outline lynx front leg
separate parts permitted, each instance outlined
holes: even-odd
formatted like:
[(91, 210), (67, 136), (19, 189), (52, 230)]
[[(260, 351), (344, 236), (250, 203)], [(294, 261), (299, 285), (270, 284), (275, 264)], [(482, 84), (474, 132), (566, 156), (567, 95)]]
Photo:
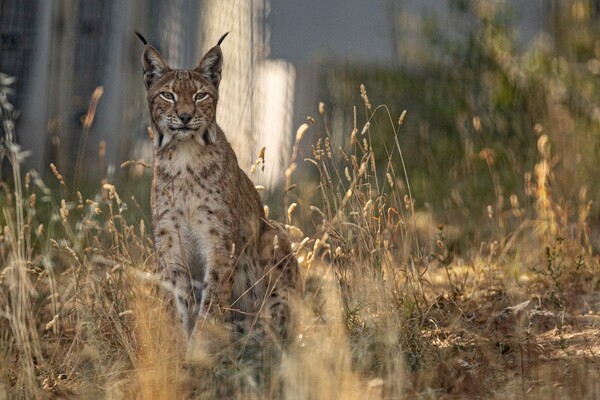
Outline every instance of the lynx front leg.
[(179, 229), (168, 229), (164, 226), (158, 228), (155, 234), (155, 240), (160, 269), (167, 283), (168, 289), (172, 298), (174, 307), (181, 321), (184, 331), (189, 338), (193, 333), (199, 310), (199, 295), (202, 291), (202, 283), (193, 279), (193, 275), (190, 266), (190, 258), (185, 249)]
[(231, 305), (231, 299), (233, 283), (233, 277), (236, 257), (232, 253), (231, 249), (228, 250), (224, 245), (218, 245), (209, 257), (204, 283), (200, 313), (211, 319), (229, 322), (231, 313), (228, 311)]
[(175, 307), (183, 326), (184, 331), (189, 339), (191, 337), (194, 330), (199, 312), (199, 306), (194, 293), (195, 292), (193, 283), (188, 274), (176, 270), (172, 272), (174, 277), (170, 280), (173, 284), (173, 296)]
[(227, 312), (231, 304), (231, 297), (232, 285), (231, 277), (233, 270), (233, 263), (229, 261), (225, 263), (211, 263), (208, 271), (206, 280), (204, 282), (204, 290), (202, 294), (202, 302), (200, 306), (200, 313), (206, 315), (208, 318), (218, 320), (229, 320)]
[(280, 339), (285, 346), (295, 334), (297, 322), (292, 309), (293, 304), (298, 301), (302, 287), (297, 261), (294, 255), (289, 237), (283, 225), (274, 221), (269, 221), (263, 228), (261, 236), (260, 251), (260, 263), (265, 267), (266, 285), (266, 291), (265, 300), (262, 311), (267, 320), (265, 331), (276, 339)]

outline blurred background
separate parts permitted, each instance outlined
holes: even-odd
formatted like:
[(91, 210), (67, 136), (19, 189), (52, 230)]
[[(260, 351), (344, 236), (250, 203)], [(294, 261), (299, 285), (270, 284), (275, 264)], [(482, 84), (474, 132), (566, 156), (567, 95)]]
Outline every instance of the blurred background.
[[(222, 46), (225, 60), (218, 119), (236, 150), (242, 169), (249, 171), (261, 148), (266, 146), (266, 168), (254, 181), (279, 192), (297, 128), (311, 115), (317, 119), (298, 159), (311, 156), (309, 144), (329, 128), (333, 147), (348, 146), (355, 121), (360, 131), (369, 117), (384, 170), (400, 113), (408, 111), (398, 137), (405, 157), (407, 173), (416, 202), (446, 224), (462, 224), (475, 242), (485, 235), (491, 214), (506, 216), (488, 228), (508, 232), (514, 211), (531, 208), (531, 192), (537, 183), (535, 168), (543, 158), (551, 169), (549, 186), (566, 216), (586, 207), (590, 220), (598, 219), (598, 208), (592, 201), (600, 195), (598, 182), (600, 110), (600, 0), (477, 1), (455, 0), (334, 0), (330, 1), (210, 0), (52, 1), (0, 0), (0, 72), (16, 78), (10, 100), (20, 112), (16, 125), (17, 141), (31, 153), (25, 164), (47, 175), (51, 161), (67, 174), (73, 170), (78, 150), (84, 153), (84, 176), (124, 180), (135, 186), (148, 180), (149, 171), (118, 168), (127, 159), (152, 161), (147, 129), (149, 121), (141, 73), (141, 43), (133, 32), (138, 29), (163, 55), (172, 67), (192, 68), (225, 31), (231, 32)], [(91, 129), (84, 134), (83, 122), (95, 87), (104, 87)], [(366, 110), (358, 88), (364, 83), (373, 108), (384, 103), (389, 110)], [(310, 181), (311, 171), (299, 161), (300, 176)], [(319, 116), (319, 101), (325, 104), (326, 114)]]

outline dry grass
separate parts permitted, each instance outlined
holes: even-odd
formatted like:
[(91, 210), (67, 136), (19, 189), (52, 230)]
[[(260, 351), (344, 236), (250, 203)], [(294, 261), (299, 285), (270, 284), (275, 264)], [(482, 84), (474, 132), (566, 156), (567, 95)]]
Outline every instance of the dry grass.
[[(300, 333), (280, 362), (264, 368), (269, 355), (259, 354), (239, 358), (229, 340), (218, 328), (206, 328), (213, 341), (200, 341), (187, 348), (163, 302), (155, 275), (150, 234), (135, 199), (122, 199), (114, 185), (104, 180), (90, 197), (70, 190), (59, 170), (52, 169), (59, 186), (52, 192), (35, 172), (20, 174), (21, 151), (9, 136), (3, 144), (3, 154), (10, 164), (13, 177), (2, 184), (2, 218), (0, 297), (0, 398), (217, 398), (362, 399), (510, 397), (527, 398), (596, 398), (599, 394), (597, 358), (598, 350), (598, 260), (590, 251), (585, 197), (578, 206), (575, 220), (552, 198), (553, 158), (544, 135), (538, 141), (539, 161), (526, 182), (532, 208), (524, 208), (516, 197), (500, 213), (489, 208), (489, 223), (499, 228), (479, 248), (455, 254), (453, 243), (461, 241), (460, 227), (439, 225), (410, 190), (410, 173), (403, 166), (400, 132), (405, 113), (396, 123), (385, 106), (373, 107), (363, 86), (361, 90), (367, 122), (376, 114), (387, 116), (395, 136), (385, 144), (387, 164), (377, 167), (371, 143), (384, 140), (367, 125), (354, 127), (347, 144), (334, 149), (324, 106), (320, 107), (323, 135), (312, 145), (312, 157), (300, 160), (306, 133), (316, 129), (307, 124), (299, 129), (286, 179), (288, 189), (284, 204), (306, 287), (304, 302), (296, 307), (301, 317)], [(304, 162), (319, 175), (315, 184), (294, 181), (296, 166)], [(4, 102), (3, 118), (9, 129), (11, 117)]]

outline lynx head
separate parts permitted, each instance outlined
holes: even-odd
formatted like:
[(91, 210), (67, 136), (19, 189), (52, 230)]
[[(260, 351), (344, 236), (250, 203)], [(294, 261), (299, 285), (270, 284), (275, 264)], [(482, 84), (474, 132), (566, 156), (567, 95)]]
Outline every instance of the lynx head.
[(154, 47), (148, 45), (144, 38), (138, 33), (145, 45), (142, 57), (144, 79), (152, 124), (155, 131), (154, 145), (158, 148), (175, 145), (179, 142), (190, 140), (194, 140), (204, 145), (215, 142), (216, 121), (215, 121), (219, 87), (223, 62), (223, 57), (220, 45), (227, 34), (223, 35), (216, 45), (207, 52), (195, 69), (171, 69), (165, 60)]

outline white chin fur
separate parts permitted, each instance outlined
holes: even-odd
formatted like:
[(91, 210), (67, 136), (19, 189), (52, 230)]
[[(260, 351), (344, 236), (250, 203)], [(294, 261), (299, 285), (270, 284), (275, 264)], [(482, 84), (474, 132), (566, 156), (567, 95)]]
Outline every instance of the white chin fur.
[(216, 123), (205, 132), (202, 128), (195, 130), (173, 130), (168, 127), (164, 127), (156, 130), (162, 132), (162, 140), (159, 141), (160, 136), (155, 133), (155, 145), (159, 148), (163, 148), (174, 142), (184, 142), (189, 140), (193, 140), (202, 145), (208, 144), (206, 140), (210, 143), (214, 142), (216, 137)]
[(188, 130), (184, 131), (177, 131), (174, 136), (175, 136), (176, 139), (180, 141), (185, 141), (191, 138), (197, 133), (196, 131)]
[(164, 129), (162, 136), (162, 140), (159, 141), (159, 135), (154, 135), (156, 136), (155, 140), (158, 148), (163, 148), (167, 146), (173, 142), (184, 142), (189, 140), (193, 138), (195, 140), (199, 135), (198, 131), (189, 130), (185, 131), (173, 131), (169, 129)]

